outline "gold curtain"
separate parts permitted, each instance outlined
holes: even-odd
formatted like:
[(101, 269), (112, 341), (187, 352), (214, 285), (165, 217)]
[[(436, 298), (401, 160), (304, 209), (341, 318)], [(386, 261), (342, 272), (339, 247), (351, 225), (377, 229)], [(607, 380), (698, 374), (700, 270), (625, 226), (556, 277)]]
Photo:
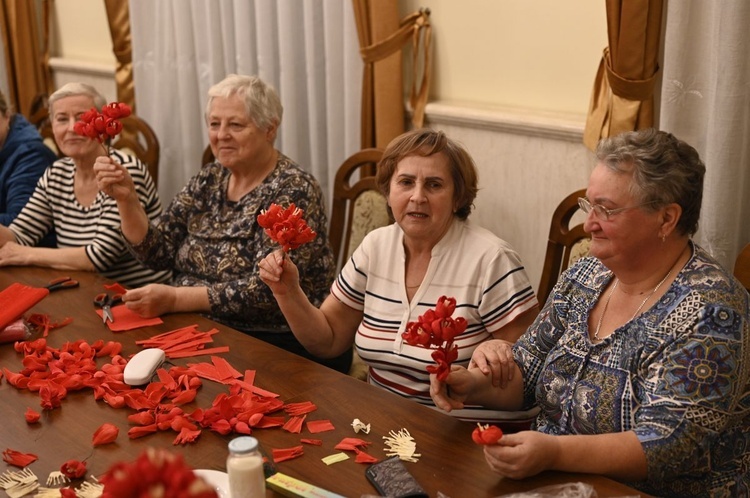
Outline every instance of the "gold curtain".
[(118, 0), (104, 0), (113, 46), (113, 51), (117, 60), (117, 66), (115, 76), (118, 100), (129, 105), (135, 114), (134, 85), (132, 63), (132, 51), (128, 1)]
[(0, 22), (2, 29), (9, 90), (8, 100), (18, 112), (30, 117), (32, 104), (36, 96), (48, 94), (51, 90), (51, 80), (48, 67), (48, 47), (47, 18), (49, 10), (48, 1), (43, 2), (44, 14), (44, 54), (41, 49), (37, 14), (34, 2), (26, 0), (1, 0), (0, 5)]
[[(414, 77), (411, 85), (410, 104), (413, 109), (412, 122), (416, 128), (423, 126), (424, 110), (428, 96), (430, 77), (430, 53), (431, 27), (429, 21), (429, 10), (420, 10), (398, 22), (398, 6), (396, 0), (353, 0), (354, 11), (358, 32), (361, 53), (364, 63), (362, 99), (362, 125), (361, 148), (376, 147), (383, 148), (394, 138), (405, 131), (403, 97), (402, 47), (407, 41), (412, 40)], [(416, 75), (421, 60), (422, 78), (418, 84)]]
[(594, 84), (584, 135), (584, 145), (593, 150), (600, 138), (617, 135), (622, 132), (636, 130), (653, 126), (654, 120), (654, 90), (659, 69), (658, 64), (663, 0), (606, 0), (609, 47), (605, 48)]

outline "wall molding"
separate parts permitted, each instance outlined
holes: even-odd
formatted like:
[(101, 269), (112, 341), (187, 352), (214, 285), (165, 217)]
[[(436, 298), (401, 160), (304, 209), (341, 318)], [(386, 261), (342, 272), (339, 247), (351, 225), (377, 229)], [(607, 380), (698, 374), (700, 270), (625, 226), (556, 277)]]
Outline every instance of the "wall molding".
[(582, 143), (586, 115), (547, 112), (531, 109), (494, 106), (481, 106), (476, 104), (451, 101), (435, 101), (427, 104), (425, 112), (426, 122), (431, 125), (449, 125), (545, 138)]
[(114, 65), (67, 58), (50, 57), (49, 62), (50, 68), (54, 71), (59, 71), (105, 77), (113, 77), (116, 69)]

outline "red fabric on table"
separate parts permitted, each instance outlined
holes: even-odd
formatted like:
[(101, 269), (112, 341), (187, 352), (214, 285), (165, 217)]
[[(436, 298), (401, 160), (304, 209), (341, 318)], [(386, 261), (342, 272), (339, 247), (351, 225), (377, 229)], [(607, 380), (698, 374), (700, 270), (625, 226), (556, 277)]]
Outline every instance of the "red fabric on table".
[(0, 329), (4, 328), (15, 321), (49, 294), (49, 290), (45, 288), (38, 288), (25, 285), (15, 282), (0, 292)]
[[(151, 318), (144, 318), (129, 309), (123, 304), (110, 308), (115, 322), (107, 322), (107, 326), (114, 332), (119, 332), (131, 330), (148, 326), (152, 326), (162, 324), (163, 320), (159, 317)], [(102, 318), (103, 311), (100, 309), (96, 309), (96, 313)]]

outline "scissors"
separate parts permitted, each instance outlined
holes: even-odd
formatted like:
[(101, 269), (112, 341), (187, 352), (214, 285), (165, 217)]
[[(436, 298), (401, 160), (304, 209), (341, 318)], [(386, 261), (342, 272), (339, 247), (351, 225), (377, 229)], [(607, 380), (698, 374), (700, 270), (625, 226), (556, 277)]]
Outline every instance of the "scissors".
[(109, 320), (110, 324), (114, 322), (114, 317), (111, 310), (111, 307), (122, 302), (122, 294), (117, 294), (111, 295), (107, 293), (99, 293), (94, 299), (94, 304), (102, 309), (102, 318), (105, 325)]
[(73, 288), (79, 286), (79, 281), (75, 280), (70, 277), (61, 277), (51, 281), (49, 285), (45, 287), (51, 292), (60, 289)]

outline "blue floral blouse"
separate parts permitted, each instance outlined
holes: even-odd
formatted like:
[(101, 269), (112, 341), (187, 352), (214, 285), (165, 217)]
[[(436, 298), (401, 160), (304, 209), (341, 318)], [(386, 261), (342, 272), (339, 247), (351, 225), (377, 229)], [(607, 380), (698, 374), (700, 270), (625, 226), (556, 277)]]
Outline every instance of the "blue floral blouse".
[(693, 255), (658, 303), (596, 345), (589, 340), (587, 317), (613, 275), (597, 258), (584, 258), (568, 270), (560, 279), (539, 317), (514, 346), (514, 355), (524, 374), (526, 408), (538, 403), (541, 409), (535, 428), (547, 434), (600, 434), (633, 430), (643, 445), (648, 467), (648, 480), (629, 484), (652, 495), (688, 497), (696, 496), (729, 497), (750, 495), (750, 312), (748, 292), (704, 250), (693, 244)]

